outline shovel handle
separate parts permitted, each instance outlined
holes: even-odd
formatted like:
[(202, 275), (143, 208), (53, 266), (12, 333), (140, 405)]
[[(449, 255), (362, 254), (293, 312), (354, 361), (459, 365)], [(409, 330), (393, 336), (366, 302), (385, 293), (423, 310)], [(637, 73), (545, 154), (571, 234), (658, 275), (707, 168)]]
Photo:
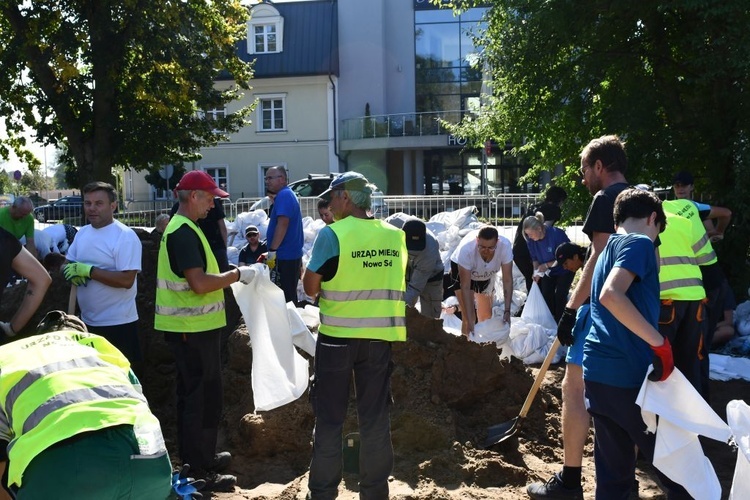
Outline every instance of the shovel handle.
[(71, 285), (68, 304), (68, 308), (67, 313), (71, 315), (75, 314), (77, 294), (77, 285)]
[(525, 401), (519, 413), (520, 418), (525, 418), (543, 380), (547, 370), (552, 360), (560, 345), (559, 339), (555, 338), (555, 339), (548, 352), (537, 374)]

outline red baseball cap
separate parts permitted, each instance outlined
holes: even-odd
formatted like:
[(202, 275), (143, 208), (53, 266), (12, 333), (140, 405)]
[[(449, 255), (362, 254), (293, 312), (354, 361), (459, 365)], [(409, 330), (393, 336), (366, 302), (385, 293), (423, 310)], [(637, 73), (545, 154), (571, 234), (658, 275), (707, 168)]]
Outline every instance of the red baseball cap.
[(213, 178), (205, 172), (201, 170), (194, 170), (185, 173), (177, 185), (175, 190), (199, 190), (209, 192), (216, 196), (223, 198), (229, 197), (229, 194), (218, 187)]

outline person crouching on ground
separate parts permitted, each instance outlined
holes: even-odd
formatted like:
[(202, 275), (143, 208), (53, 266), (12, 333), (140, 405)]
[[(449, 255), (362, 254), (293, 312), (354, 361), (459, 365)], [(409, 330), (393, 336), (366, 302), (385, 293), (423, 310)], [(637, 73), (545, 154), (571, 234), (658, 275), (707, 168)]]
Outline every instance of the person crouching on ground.
[[(504, 307), (503, 321), (510, 324), (511, 302), (513, 289), (512, 276), (513, 255), (511, 242), (506, 238), (499, 235), (497, 229), (491, 226), (484, 226), (465, 235), (451, 256), (450, 288), (458, 299), (462, 317), (462, 334), (468, 337), (473, 331), (476, 322), (491, 319), (495, 277), (498, 271), (502, 272)], [(476, 298), (476, 312), (473, 305)]]

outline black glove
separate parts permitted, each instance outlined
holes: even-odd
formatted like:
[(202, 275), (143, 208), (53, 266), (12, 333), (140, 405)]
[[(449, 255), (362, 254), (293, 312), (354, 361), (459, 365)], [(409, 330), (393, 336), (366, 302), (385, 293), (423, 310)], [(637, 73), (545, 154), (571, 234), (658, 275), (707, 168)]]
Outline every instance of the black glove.
[(576, 310), (568, 307), (566, 307), (558, 323), (557, 333), (557, 337), (563, 346), (571, 346), (574, 342), (573, 330), (576, 320)]

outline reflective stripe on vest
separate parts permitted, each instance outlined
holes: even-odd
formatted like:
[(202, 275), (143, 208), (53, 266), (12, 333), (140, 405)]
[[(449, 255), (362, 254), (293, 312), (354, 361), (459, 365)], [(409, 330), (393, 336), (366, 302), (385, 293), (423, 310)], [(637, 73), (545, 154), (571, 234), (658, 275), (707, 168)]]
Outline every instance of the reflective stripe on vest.
[(330, 226), (337, 238), (340, 250), (337, 272), (331, 280), (322, 282), (319, 302), (321, 321), (319, 331), (332, 337), (366, 338), (390, 341), (402, 341), (406, 339), (405, 313), (405, 274), (408, 257), (403, 231), (379, 220), (354, 218), (350, 216)]
[(129, 376), (129, 361), (104, 338), (87, 332), (61, 331), (21, 339), (0, 347), (0, 401), (3, 431), (10, 439), (7, 451), (9, 460), (8, 483), (21, 486), (24, 471), (35, 457), (54, 444), (79, 434), (118, 425), (133, 425), (138, 417), (149, 411), (145, 397), (138, 392)]
[(197, 234), (201, 243), (206, 260), (206, 274), (216, 274), (220, 272), (216, 259), (202, 231), (189, 219), (177, 213), (170, 221), (164, 232), (163, 240), (160, 246), (157, 270), (157, 282), (154, 329), (163, 331), (179, 333), (202, 332), (224, 327), (226, 323), (224, 293), (222, 289), (202, 294), (193, 293), (186, 279), (175, 274), (171, 268), (167, 249), (169, 236), (185, 224)]

